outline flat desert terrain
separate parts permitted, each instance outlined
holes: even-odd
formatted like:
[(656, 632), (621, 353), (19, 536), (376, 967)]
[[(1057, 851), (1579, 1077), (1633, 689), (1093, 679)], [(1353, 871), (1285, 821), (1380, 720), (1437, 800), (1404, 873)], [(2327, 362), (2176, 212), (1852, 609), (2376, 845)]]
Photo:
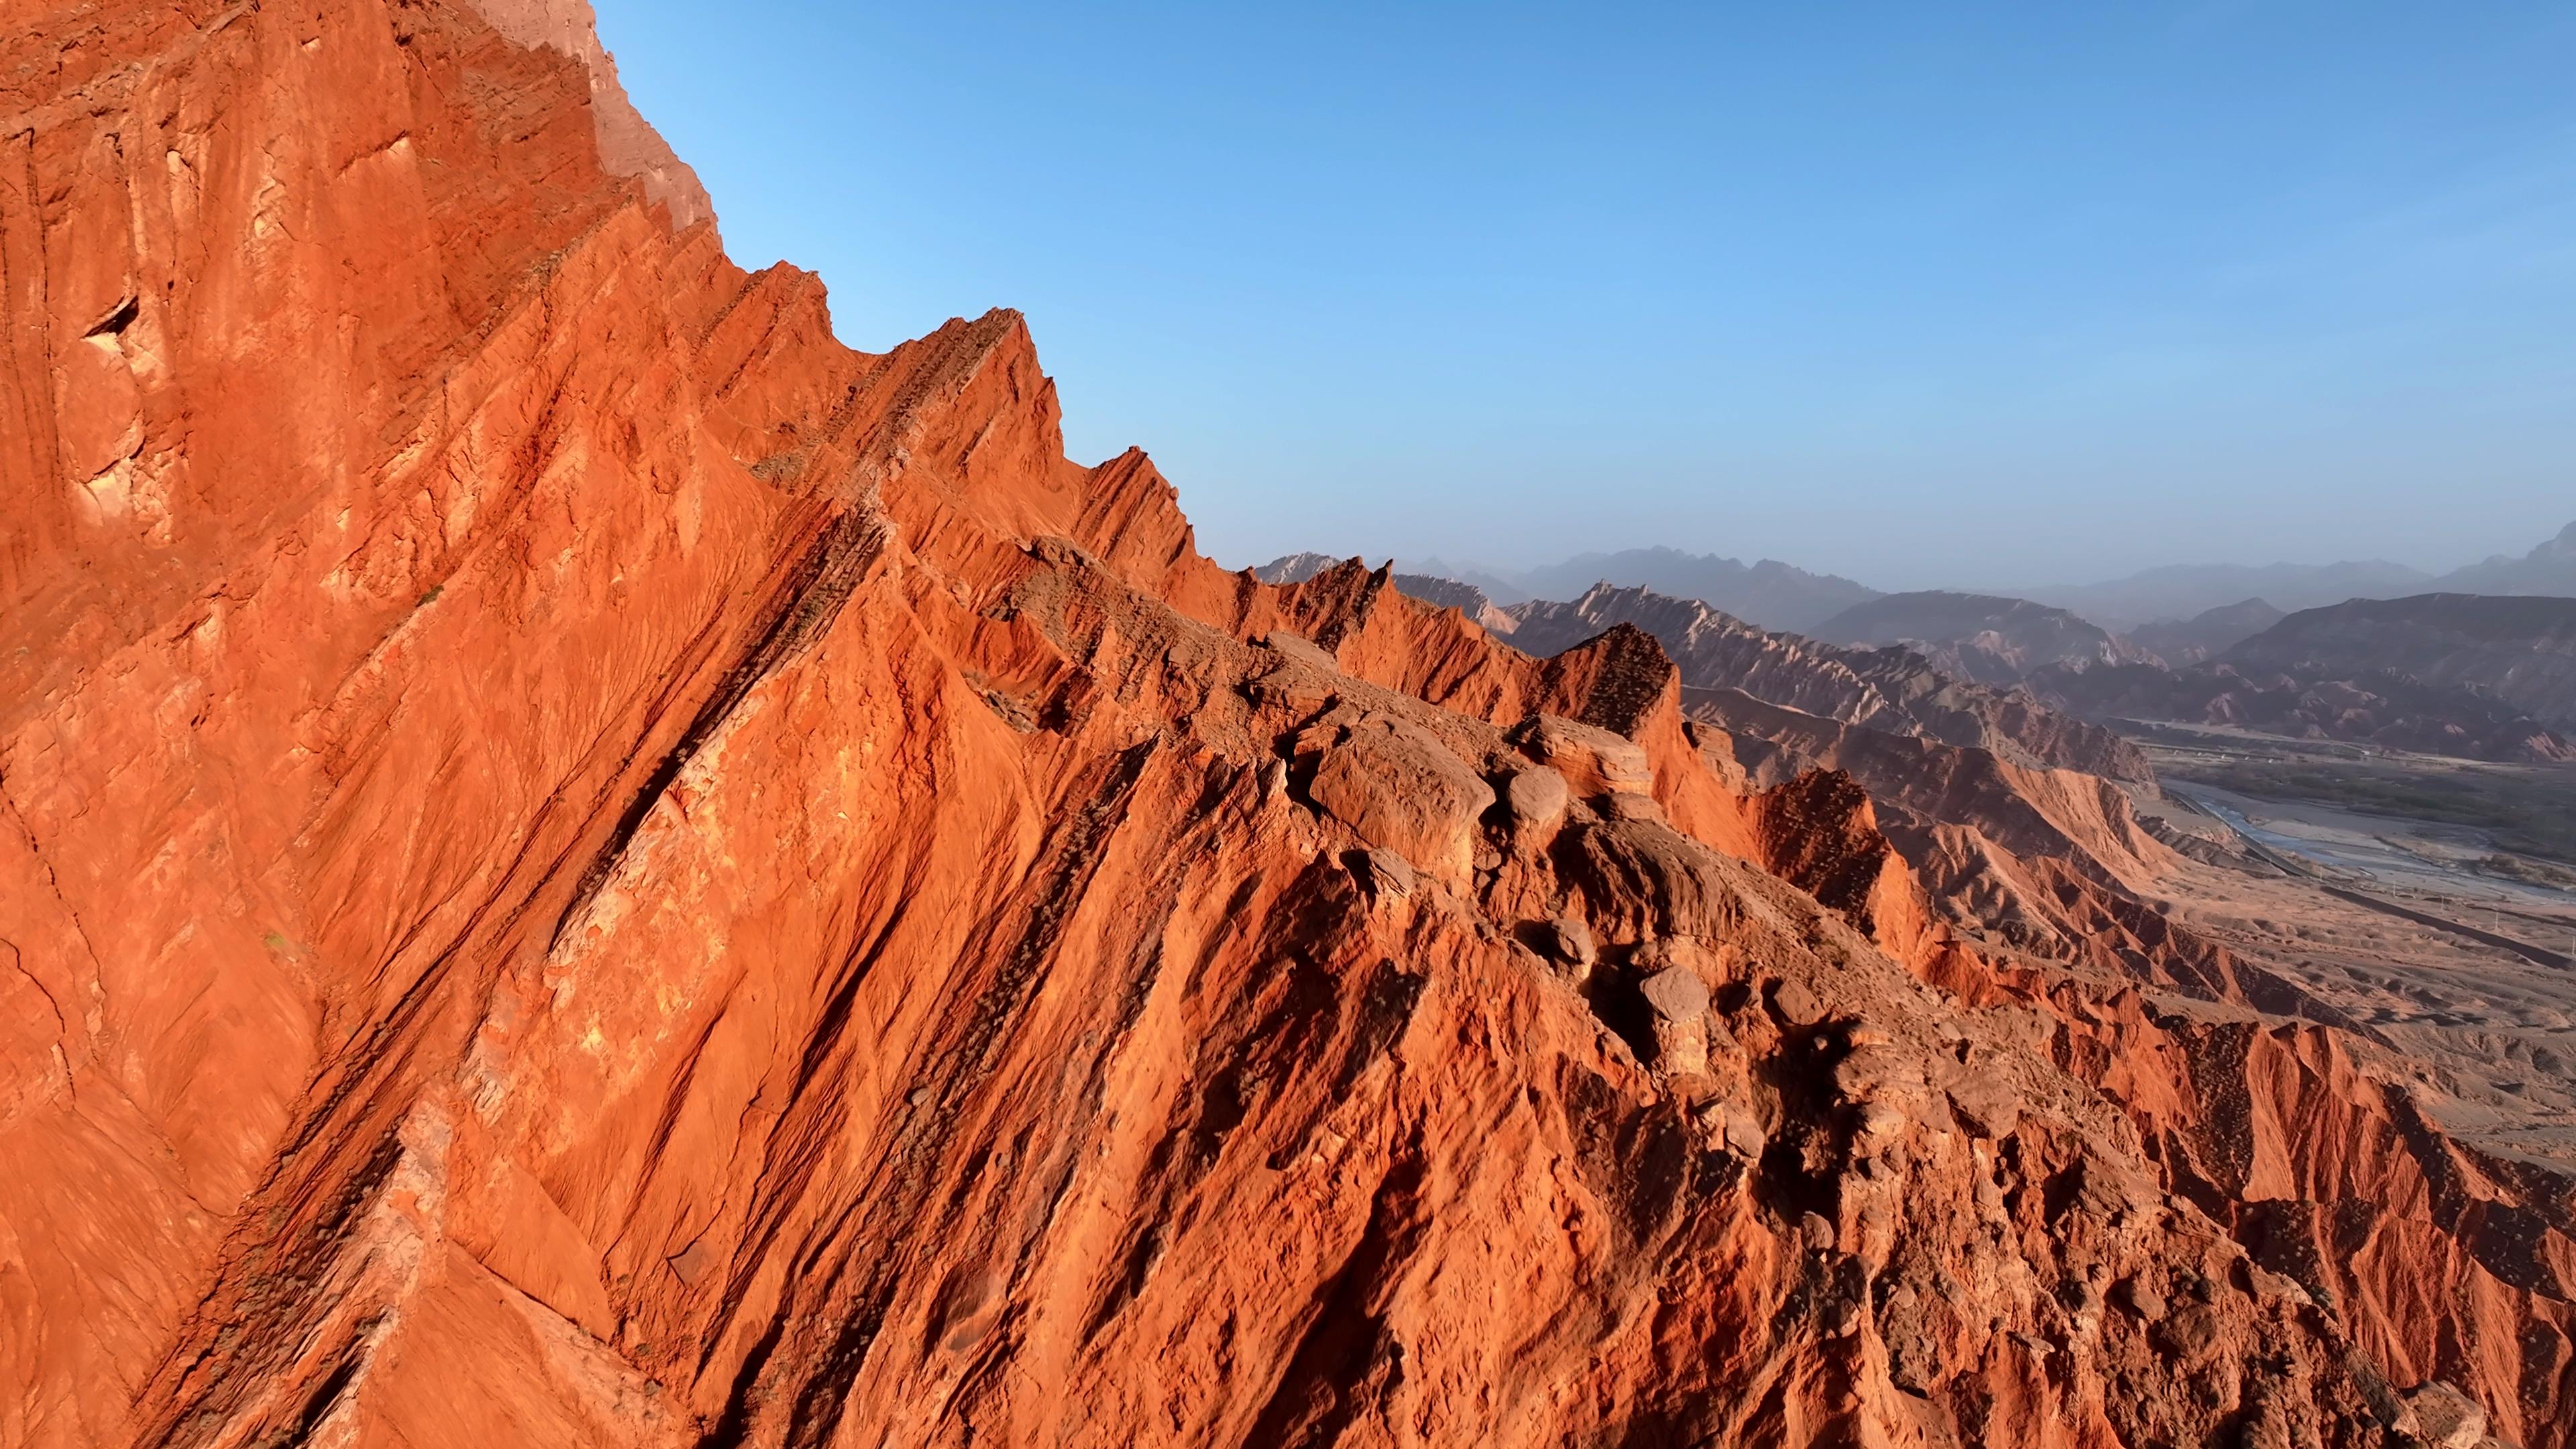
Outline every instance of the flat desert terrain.
[(2352, 1021), (2388, 1058), (2386, 1065), (2448, 1096), (2434, 1108), (2447, 1127), (2493, 1152), (2576, 1162), (2576, 768), (2477, 764), (2223, 731), (2162, 728), (2137, 733), (2163, 780), (2161, 797), (2140, 802), (2187, 851), (2164, 905), (2171, 917), (2291, 976)]

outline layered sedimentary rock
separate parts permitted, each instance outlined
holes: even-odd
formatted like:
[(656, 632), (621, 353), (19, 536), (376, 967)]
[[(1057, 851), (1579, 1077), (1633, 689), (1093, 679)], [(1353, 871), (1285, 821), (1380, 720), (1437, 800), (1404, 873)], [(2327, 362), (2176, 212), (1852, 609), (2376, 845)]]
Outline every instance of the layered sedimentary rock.
[(1493, 1443), (2376, 1444), (2467, 1421), (2546, 1449), (2569, 1442), (2571, 1203), (2566, 1178), (2460, 1151), (2314, 1023), (2172, 1011), (2145, 994), (2168, 949), (2137, 919), (2108, 963), (1986, 943), (1937, 910), (1852, 774), (1812, 770), (1764, 786), (1683, 711), (1679, 673), (1650, 635), (1622, 626), (1540, 660), (1355, 568), (1278, 589), (1200, 559), (1171, 487), (1142, 454), (1071, 464), (1027, 329), (1000, 312), (873, 356), (835, 342), (819, 283), (787, 267), (749, 275), (612, 120), (596, 42), (448, 0), (300, 6), (88, 0), (24, 7), (0, 47), (0, 498), (0, 1309), (0, 1443), (38, 1445)]

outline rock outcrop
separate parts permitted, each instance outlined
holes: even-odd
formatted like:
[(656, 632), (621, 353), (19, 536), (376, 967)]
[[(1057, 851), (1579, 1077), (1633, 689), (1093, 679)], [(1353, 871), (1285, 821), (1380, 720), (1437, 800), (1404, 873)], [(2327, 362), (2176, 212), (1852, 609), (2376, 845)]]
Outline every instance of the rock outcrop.
[(820, 284), (787, 266), (750, 275), (601, 117), (597, 45), (451, 0), (37, 0), (1, 40), (0, 499), (0, 1323), (0, 1442), (24, 1446), (1092, 1444), (2400, 1444), (2447, 1386), (2531, 1449), (2570, 1442), (2575, 1201), (2564, 1176), (2460, 1150), (2316, 1023), (2261, 1016), (2216, 972), (2197, 1016), (2141, 992), (2183, 952), (2111, 894), (2059, 893), (2066, 929), (2120, 942), (2106, 963), (1996, 946), (1940, 916), (1852, 774), (1812, 769), (1764, 786), (1683, 711), (1680, 674), (1650, 635), (1623, 625), (1541, 660), (1348, 564), (1280, 588), (1201, 559), (1171, 486), (1140, 452), (1077, 466), (1022, 319), (1000, 311), (874, 355), (835, 342)]

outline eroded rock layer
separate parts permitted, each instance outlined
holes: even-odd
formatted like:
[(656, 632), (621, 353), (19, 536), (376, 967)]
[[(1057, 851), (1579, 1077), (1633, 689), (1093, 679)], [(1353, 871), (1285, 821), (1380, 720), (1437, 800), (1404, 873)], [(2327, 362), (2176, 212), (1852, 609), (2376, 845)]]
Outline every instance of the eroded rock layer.
[[(660, 156), (611, 116), (596, 41), (541, 6), (485, 15), (458, 0), (23, 5), (0, 45), (0, 497), (0, 1374), (0, 1443), (36, 1445), (1713, 1444), (2381, 1444), (2470, 1424), (2550, 1449), (2569, 1442), (2571, 1199), (2566, 1178), (2459, 1150), (2315, 1023), (2275, 1019), (2118, 892), (2153, 847), (2082, 866), (2045, 852), (2129, 838), (2111, 797), (2072, 783), (1992, 838), (1991, 868), (2050, 911), (2036, 949), (1996, 947), (1893, 846), (1853, 773), (1751, 777), (1650, 636), (1622, 626), (1540, 661), (1353, 568), (1280, 589), (1201, 560), (1170, 486), (1141, 454), (1072, 465), (1026, 329), (1000, 312), (874, 356), (838, 345), (813, 277), (734, 268)], [(1942, 831), (1957, 794), (1893, 806)], [(2038, 789), (2023, 776), (1958, 765), (1979, 790)], [(2145, 994), (2187, 975), (2208, 1016)]]

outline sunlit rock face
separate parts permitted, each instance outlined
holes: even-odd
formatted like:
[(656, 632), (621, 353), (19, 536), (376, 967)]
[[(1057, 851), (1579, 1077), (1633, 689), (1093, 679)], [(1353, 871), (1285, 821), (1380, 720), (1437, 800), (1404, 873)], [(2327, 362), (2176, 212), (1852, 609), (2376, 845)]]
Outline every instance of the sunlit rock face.
[[(1142, 1444), (2382, 1444), (2440, 1422), (2550, 1447), (2569, 1442), (2569, 1185), (2451, 1145), (2324, 1026), (2254, 1016), (2246, 976), (2118, 894), (2157, 858), (2096, 781), (1914, 745), (1976, 791), (1891, 806), (1948, 852), (1928, 877), (1881, 830), (1900, 767), (1756, 782), (1682, 705), (1674, 667), (1633, 627), (1537, 660), (1353, 567), (1276, 589), (1202, 560), (1170, 486), (1141, 453), (1076, 466), (1021, 319), (999, 312), (873, 356), (837, 344), (815, 279), (727, 261), (693, 179), (631, 116), (580, 7), (29, 0), (0, 41), (0, 963), (0, 1443), (29, 1446)], [(2026, 906), (2055, 953), (1999, 955), (1969, 929)], [(2197, 992), (2209, 1013), (2162, 1011), (2141, 988)]]

